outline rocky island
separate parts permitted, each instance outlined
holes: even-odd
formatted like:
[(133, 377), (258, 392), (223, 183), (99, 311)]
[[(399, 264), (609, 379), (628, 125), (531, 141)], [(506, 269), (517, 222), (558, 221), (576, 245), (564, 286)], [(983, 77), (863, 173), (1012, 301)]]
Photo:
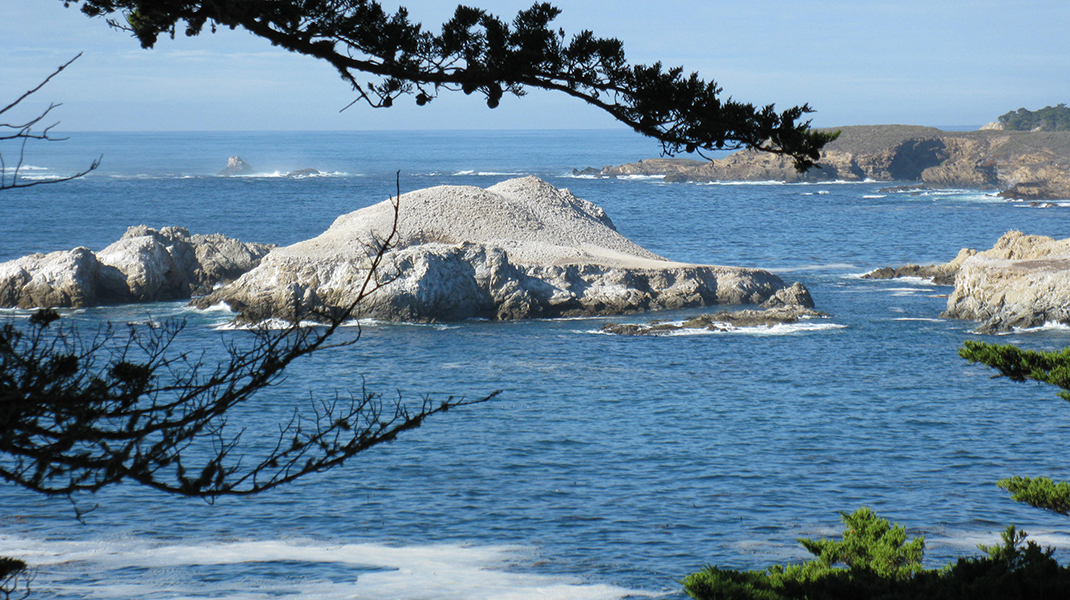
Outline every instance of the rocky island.
[(841, 127), (821, 131), (840, 131), (839, 137), (825, 147), (817, 168), (804, 173), (797, 172), (789, 159), (777, 155), (750, 150), (742, 150), (727, 157), (710, 161), (683, 159), (649, 159), (627, 164), (575, 172), (606, 177), (625, 175), (663, 175), (668, 182), (749, 181), (817, 182), (826, 181), (885, 181), (920, 182), (937, 188), (964, 188), (992, 190), (1009, 199), (1041, 200), (1070, 198), (1070, 131), (1012, 131), (993, 128), (967, 132), (949, 132), (922, 126), (882, 125)]
[(862, 277), (875, 279), (914, 276), (928, 278), (938, 284), (953, 284), (954, 288), (948, 297), (947, 306), (941, 317), (981, 321), (976, 330), (980, 333), (1002, 333), (1018, 328), (1030, 328), (1052, 323), (1070, 325), (1070, 239), (1056, 240), (1046, 236), (1026, 235), (1019, 231), (1010, 231), (1002, 236), (991, 249), (983, 251), (964, 249), (951, 262), (934, 265), (909, 265), (895, 269), (882, 267)]
[[(757, 269), (677, 263), (651, 253), (621, 235), (601, 208), (533, 176), (505, 181), (486, 189), (468, 186), (440, 186), (404, 194), (399, 198), (398, 232), (378, 274), (380, 287), (360, 304), (358, 317), (411, 322), (453, 321), (474, 318), (500, 320), (620, 314), (718, 304), (761, 304), (788, 287), (774, 274)], [(194, 301), (203, 307), (226, 302), (246, 323), (274, 319), (313, 318), (354, 302), (367, 276), (369, 261), (392, 227), (394, 211), (390, 200), (341, 216), (320, 236), (271, 251), (257, 266), (233, 283)]]

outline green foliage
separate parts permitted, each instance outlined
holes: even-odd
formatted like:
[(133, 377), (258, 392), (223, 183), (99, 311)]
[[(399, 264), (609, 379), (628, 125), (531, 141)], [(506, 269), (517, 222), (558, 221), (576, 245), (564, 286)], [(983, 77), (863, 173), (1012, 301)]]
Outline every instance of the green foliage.
[(1065, 104), (1061, 103), (1055, 106), (1050, 106), (1034, 111), (1030, 111), (1023, 108), (1001, 115), (998, 119), (1003, 126), (1005, 130), (1022, 131), (1070, 131), (1070, 109)]
[(850, 515), (840, 513), (845, 529), (842, 540), (799, 540), (817, 558), (797, 565), (775, 565), (764, 571), (739, 571), (711, 566), (682, 580), (685, 590), (692, 598), (699, 600), (912, 600), (920, 598), (935, 600), (1019, 600), (1070, 597), (1070, 569), (1060, 566), (1052, 557), (1053, 550), (1041, 548), (1012, 526), (1005, 531), (1000, 545), (979, 547), (987, 556), (961, 559), (938, 570), (924, 569), (921, 564), (924, 546), (923, 537), (907, 542), (904, 527), (893, 526), (864, 507)]
[[(1070, 390), (1070, 347), (1057, 352), (1023, 350), (1013, 345), (999, 345), (967, 340), (959, 351), (961, 357), (971, 362), (980, 363), (998, 370), (1001, 375), (1017, 382), (1032, 380), (1054, 385), (1065, 390)], [(1016, 476), (996, 483), (1002, 488), (1012, 493), (1012, 499), (1042, 509), (1070, 517), (1070, 483), (1053, 481), (1047, 477), (1033, 478)], [(1057, 395), (1070, 402), (1070, 392), (1063, 391)]]
[(814, 166), (824, 145), (836, 137), (836, 133), (812, 131), (802, 118), (813, 110), (806, 104), (778, 112), (770, 105), (759, 107), (720, 97), (721, 88), (679, 68), (627, 63), (621, 41), (584, 31), (569, 38), (551, 23), (562, 11), (548, 3), (536, 3), (509, 22), (478, 8), (459, 6), (438, 35), (411, 21), (404, 6), (391, 15), (376, 0), (248, 0), (240, 2), (197, 0), (63, 0), (65, 5), (80, 4), (85, 15), (108, 18), (112, 25), (131, 32), (145, 49), (153, 47), (161, 35), (173, 37), (179, 30), (192, 37), (208, 27), (242, 28), (288, 50), (328, 61), (354, 89), (358, 99), (378, 107), (390, 107), (399, 96), (413, 95), (417, 105), (426, 105), (443, 90), (482, 94), (489, 108), (498, 107), (505, 93), (521, 97), (529, 88), (560, 92), (600, 108), (638, 132), (658, 139), (667, 154), (748, 147), (790, 156), (800, 171)]
[(1001, 480), (996, 484), (1003, 489), (1011, 492), (1014, 500), (1028, 504), (1032, 506), (1057, 513), (1066, 516), (1070, 516), (1070, 483), (1064, 482), (1056, 482), (1046, 477), (1033, 478), (1017, 476)]
[[(1070, 391), (1070, 347), (1057, 352), (1034, 351), (1024, 350), (1012, 345), (1000, 345), (968, 340), (958, 352), (961, 357), (973, 363), (979, 363), (998, 370), (1001, 375), (1017, 382), (1032, 380), (1051, 384)], [(1070, 402), (1070, 394), (1060, 391), (1059, 396)]]

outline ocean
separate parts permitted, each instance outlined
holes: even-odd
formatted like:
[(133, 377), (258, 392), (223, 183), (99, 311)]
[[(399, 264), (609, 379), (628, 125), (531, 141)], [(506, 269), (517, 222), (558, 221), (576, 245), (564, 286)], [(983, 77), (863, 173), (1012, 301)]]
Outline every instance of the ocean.
[[(649, 250), (677, 261), (759, 267), (806, 285), (828, 320), (809, 325), (661, 337), (628, 337), (599, 334), (602, 323), (689, 317), (697, 310), (620, 317), (495, 323), (366, 324), (355, 345), (325, 351), (291, 367), (287, 380), (233, 418), (248, 419), (250, 444), (311, 401), (362, 387), (407, 400), (502, 393), (490, 402), (452, 411), (327, 473), (252, 498), (221, 498), (214, 505), (125, 485), (77, 498), (80, 507), (96, 507), (80, 525), (68, 500), (44, 497), (8, 484), (0, 486), (0, 555), (20, 558), (33, 565), (35, 598), (559, 598), (563, 599), (684, 598), (679, 579), (709, 564), (748, 569), (805, 558), (797, 538), (838, 535), (840, 513), (864, 506), (926, 538), (928, 566), (971, 554), (1013, 523), (1070, 560), (1066, 520), (1011, 501), (994, 481), (1012, 475), (1067, 477), (1065, 459), (1070, 453), (1070, 408), (1048, 386), (1013, 384), (956, 356), (964, 339), (979, 339), (1049, 349), (1070, 345), (1070, 330), (1055, 326), (994, 337), (972, 334), (973, 323), (939, 319), (950, 289), (917, 280), (869, 281), (859, 275), (878, 267), (949, 261), (962, 247), (988, 248), (1007, 230), (1070, 238), (1070, 207), (1035, 208), (966, 189), (891, 193), (884, 182), (781, 185), (777, 183), (666, 184), (656, 177), (601, 179), (572, 176), (572, 168), (598, 167), (660, 156), (657, 143), (624, 131), (445, 132), (75, 133), (66, 141), (28, 146), (26, 180), (73, 172), (103, 154), (101, 169), (80, 180), (1, 193), (0, 260), (80, 246), (100, 251), (133, 225), (170, 226), (283, 245), (318, 235), (338, 216), (393, 196), (399, 172), (402, 192), (443, 184), (486, 187), (515, 176), (536, 175), (604, 208), (620, 232)], [(231, 314), (170, 303), (65, 311), (65, 321), (81, 328), (172, 317), (188, 321), (182, 348), (209, 350), (249, 334), (224, 328)], [(237, 154), (257, 170), (252, 176), (214, 176)], [(321, 176), (289, 178), (284, 173), (314, 167)], [(26, 313), (6, 309), (0, 318), (23, 319)], [(358, 329), (346, 328), (339, 339), (353, 339)]]

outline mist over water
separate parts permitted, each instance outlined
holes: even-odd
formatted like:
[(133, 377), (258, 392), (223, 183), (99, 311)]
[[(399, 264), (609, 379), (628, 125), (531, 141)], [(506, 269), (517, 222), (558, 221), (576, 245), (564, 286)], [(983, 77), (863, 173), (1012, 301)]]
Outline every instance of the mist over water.
[[(658, 337), (622, 337), (597, 333), (604, 322), (684, 321), (699, 310), (606, 319), (421, 325), (370, 323), (337, 334), (358, 344), (321, 353), (293, 366), (286, 381), (231, 418), (249, 426), (243, 441), (265, 444), (297, 405), (361, 386), (410, 399), (503, 392), (495, 401), (452, 411), (336, 470), (254, 498), (224, 499), (212, 505), (123, 485), (77, 501), (96, 508), (80, 526), (68, 502), (0, 486), (0, 552), (37, 565), (36, 598), (352, 598), (561, 598), (684, 597), (676, 581), (707, 564), (749, 569), (805, 557), (795, 539), (838, 534), (838, 512), (865, 506), (927, 538), (927, 560), (932, 567), (992, 541), (1012, 522), (1069, 558), (1066, 520), (1012, 502), (993, 482), (1013, 474), (1064, 477), (1070, 439), (1070, 410), (1048, 387), (1012, 384), (956, 357), (973, 324), (939, 319), (949, 289), (916, 280), (868, 281), (858, 276), (876, 267), (948, 261), (963, 247), (988, 248), (1006, 230), (1070, 238), (1067, 208), (1036, 209), (965, 190), (913, 195), (882, 192), (887, 183), (668, 185), (655, 178), (608, 180), (571, 177), (571, 170), (657, 157), (658, 145), (630, 134), (610, 132), (83, 134), (33, 151), (34, 177), (73, 171), (103, 152), (103, 167), (84, 180), (5, 193), (0, 235), (0, 260), (83, 245), (99, 251), (133, 225), (184, 226), (192, 233), (221, 233), (249, 241), (288, 244), (320, 234), (336, 217), (392, 196), (399, 168), (402, 192), (437, 185), (491, 185), (519, 174), (534, 174), (604, 208), (621, 233), (653, 252), (680, 261), (766, 268), (809, 287), (819, 309), (832, 315), (818, 326)], [(243, 340), (224, 310), (196, 311), (179, 302), (70, 311), (66, 320), (83, 327), (175, 317), (189, 320), (180, 343), (217, 357), (222, 340)], [(1038, 349), (1070, 345), (1070, 330), (1054, 327), (988, 338)], [(236, 154), (258, 171), (238, 179), (214, 176)], [(299, 178), (277, 176), (310, 166), (328, 175)]]

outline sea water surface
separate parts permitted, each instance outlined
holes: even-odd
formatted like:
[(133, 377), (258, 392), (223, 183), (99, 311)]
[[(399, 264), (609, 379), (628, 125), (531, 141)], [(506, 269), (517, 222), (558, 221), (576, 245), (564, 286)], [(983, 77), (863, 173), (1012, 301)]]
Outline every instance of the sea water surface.
[[(890, 194), (885, 183), (774, 184), (665, 184), (657, 178), (594, 179), (571, 176), (571, 170), (659, 156), (657, 144), (628, 132), (515, 132), (74, 134), (67, 142), (29, 147), (27, 176), (39, 179), (72, 172), (103, 153), (102, 168), (81, 180), (2, 193), (0, 259), (81, 246), (100, 251), (132, 225), (169, 226), (285, 245), (319, 234), (336, 217), (392, 196), (399, 170), (401, 192), (442, 184), (489, 186), (513, 176), (537, 175), (605, 208), (621, 233), (654, 252), (679, 261), (761, 267), (805, 284), (829, 319), (806, 326), (667, 337), (619, 337), (596, 332), (607, 321), (645, 322), (656, 315), (548, 321), (365, 325), (356, 345), (325, 351), (291, 367), (288, 379), (233, 417), (248, 420), (252, 441), (310, 401), (363, 386), (410, 400), (503, 393), (492, 401), (444, 414), (339, 468), (253, 498), (223, 498), (213, 505), (125, 485), (77, 498), (80, 506), (99, 506), (79, 525), (69, 502), (0, 485), (0, 553), (35, 565), (35, 598), (682, 598), (678, 579), (709, 564), (748, 569), (805, 558), (796, 538), (837, 535), (839, 512), (866, 506), (926, 538), (929, 565), (970, 554), (1013, 522), (1067, 558), (1070, 538), (1065, 520), (1013, 502), (993, 482), (1013, 474), (1065, 477), (1070, 445), (1070, 409), (1049, 386), (1012, 384), (956, 356), (964, 339), (982, 339), (1046, 349), (1070, 345), (1070, 332), (1058, 327), (988, 338), (971, 333), (972, 323), (938, 319), (949, 289), (915, 280), (869, 281), (858, 276), (876, 267), (950, 260), (962, 247), (988, 248), (1007, 230), (1070, 238), (1070, 207), (1033, 208), (968, 190)], [(66, 311), (66, 321), (84, 327), (175, 317), (187, 320), (184, 348), (217, 348), (249, 333), (223, 330), (230, 313), (159, 304)], [(258, 171), (247, 177), (215, 177), (232, 155), (240, 155)], [(290, 179), (281, 175), (310, 166), (323, 175)], [(677, 311), (657, 318), (680, 318), (700, 311)]]

